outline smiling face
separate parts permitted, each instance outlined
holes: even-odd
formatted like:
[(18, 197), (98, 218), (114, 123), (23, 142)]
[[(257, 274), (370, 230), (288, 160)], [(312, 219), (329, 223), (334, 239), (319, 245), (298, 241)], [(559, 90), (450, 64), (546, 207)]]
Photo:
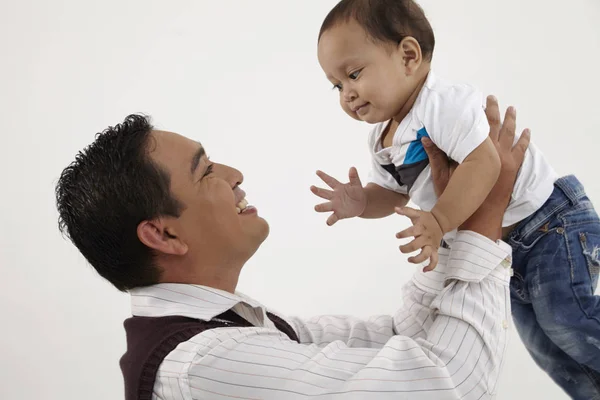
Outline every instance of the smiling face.
[(162, 226), (167, 237), (175, 237), (182, 245), (181, 255), (195, 262), (217, 266), (223, 266), (243, 263), (251, 257), (268, 235), (269, 229), (267, 222), (258, 215), (256, 208), (247, 205), (245, 194), (239, 186), (243, 180), (241, 172), (231, 167), (210, 161), (207, 157), (204, 148), (198, 143), (175, 133), (160, 131), (152, 131), (153, 142), (149, 149), (149, 157), (170, 175), (170, 186), (172, 195), (183, 205), (180, 217), (164, 219)]
[(337, 24), (323, 33), (318, 44), (318, 56), (319, 62), (328, 79), (339, 90), (341, 107), (352, 118), (370, 123), (387, 121), (397, 115), (418, 86), (418, 81), (415, 77), (413, 66), (410, 64), (412, 48), (411, 38), (405, 43), (398, 44), (377, 42), (369, 37), (364, 29), (354, 20)]

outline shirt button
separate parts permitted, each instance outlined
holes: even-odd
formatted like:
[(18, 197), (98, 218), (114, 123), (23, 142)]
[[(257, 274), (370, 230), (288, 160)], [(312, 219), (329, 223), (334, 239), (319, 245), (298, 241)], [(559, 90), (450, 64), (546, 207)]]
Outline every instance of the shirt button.
[(502, 323), (503, 330), (504, 329), (508, 329), (509, 325), (507, 320), (503, 320)]
[(502, 259), (501, 265), (505, 268), (510, 268), (512, 265), (512, 258), (511, 256), (507, 256), (503, 261)]

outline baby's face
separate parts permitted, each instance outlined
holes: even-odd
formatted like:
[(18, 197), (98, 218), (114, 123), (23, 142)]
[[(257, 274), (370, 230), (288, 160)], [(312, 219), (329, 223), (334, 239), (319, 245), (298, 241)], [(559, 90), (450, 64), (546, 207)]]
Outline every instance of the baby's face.
[(346, 23), (341, 23), (324, 32), (320, 39), (318, 46), (318, 56), (319, 62), (328, 79), (340, 93), (340, 104), (344, 111), (353, 118), (370, 123), (375, 123), (389, 120), (399, 113), (402, 107), (414, 90), (414, 82), (406, 71), (403, 53), (399, 46), (377, 43), (370, 39), (362, 27), (352, 20)]

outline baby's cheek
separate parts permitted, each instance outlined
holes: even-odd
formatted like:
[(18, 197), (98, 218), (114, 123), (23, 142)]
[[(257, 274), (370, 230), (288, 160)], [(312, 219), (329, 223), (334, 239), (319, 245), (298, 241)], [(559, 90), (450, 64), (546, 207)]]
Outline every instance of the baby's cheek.
[(341, 106), (345, 113), (351, 117), (356, 120), (361, 120), (357, 117), (359, 116), (349, 108), (345, 103), (341, 103)]

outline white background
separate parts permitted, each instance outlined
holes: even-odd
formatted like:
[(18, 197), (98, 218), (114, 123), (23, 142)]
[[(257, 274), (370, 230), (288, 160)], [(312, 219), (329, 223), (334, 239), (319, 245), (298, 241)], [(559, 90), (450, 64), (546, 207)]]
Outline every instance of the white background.
[[(70, 243), (58, 234), (53, 188), (61, 171), (98, 132), (133, 112), (151, 113), (157, 126), (201, 140), (214, 160), (235, 165), (245, 173), (248, 199), (271, 224), (271, 236), (244, 269), (238, 289), (285, 313), (306, 316), (324, 313), (365, 315), (393, 312), (399, 304), (399, 289), (413, 269), (398, 251), (394, 233), (408, 225), (398, 217), (377, 221), (343, 221), (330, 229), (312, 208), (316, 200), (307, 188), (318, 181), (314, 173), (317, 167), (344, 179), (349, 166), (355, 165), (366, 179), (368, 156), (366, 145), (368, 126), (352, 120), (342, 112), (316, 60), (316, 38), (321, 21), (336, 0), (102, 1), (0, 1), (0, 110), (1, 120), (0, 173), (2, 177), (0, 263), (3, 278), (0, 293), (0, 399), (122, 399), (122, 380), (117, 362), (124, 350), (123, 320), (129, 315), (129, 299), (98, 277)], [(574, 173), (586, 184), (591, 200), (600, 201), (598, 170), (600, 71), (600, 6), (597, 0), (543, 1), (503, 0), (423, 0), (423, 4), (438, 37), (433, 66), (438, 75), (476, 85), (486, 93), (497, 94), (502, 106), (516, 105), (520, 128), (531, 127), (534, 139), (561, 174)], [(531, 361), (514, 330), (499, 399), (563, 399), (567, 398)]]

